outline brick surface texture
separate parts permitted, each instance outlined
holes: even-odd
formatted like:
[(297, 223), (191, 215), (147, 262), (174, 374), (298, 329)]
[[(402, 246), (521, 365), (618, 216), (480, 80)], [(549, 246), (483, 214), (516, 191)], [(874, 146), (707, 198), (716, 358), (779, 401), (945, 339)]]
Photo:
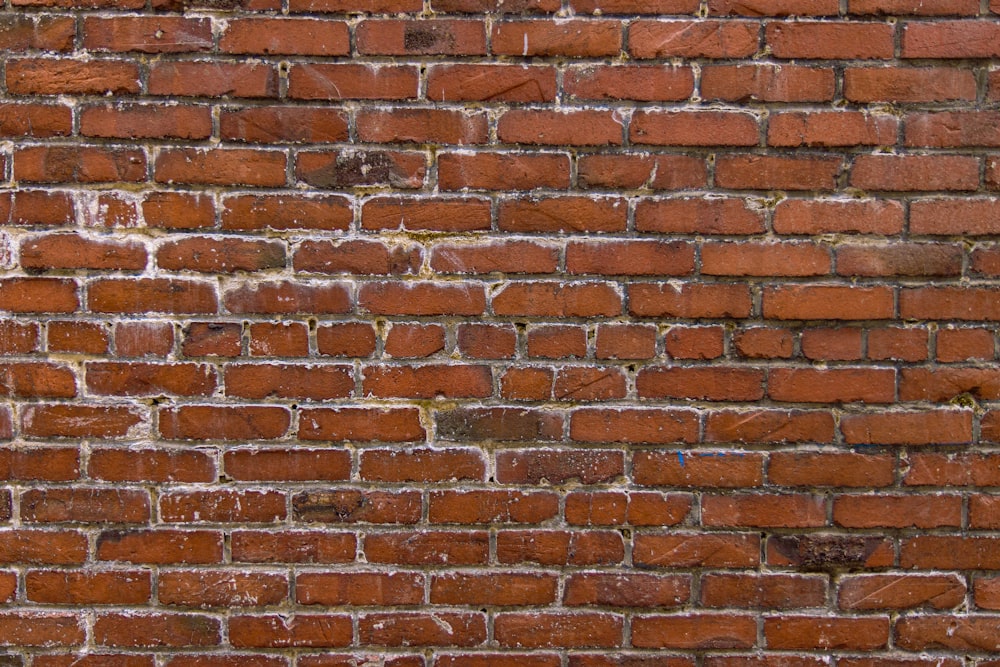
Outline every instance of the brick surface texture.
[(0, 24), (0, 667), (998, 667), (1000, 651), (1000, 121), (1000, 3), (995, 0), (3, 0)]

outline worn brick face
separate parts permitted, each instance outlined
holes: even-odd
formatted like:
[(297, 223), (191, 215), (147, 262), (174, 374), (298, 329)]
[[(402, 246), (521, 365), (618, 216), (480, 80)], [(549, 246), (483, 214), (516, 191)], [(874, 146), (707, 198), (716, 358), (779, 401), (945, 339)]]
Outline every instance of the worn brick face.
[(903, 667), (997, 667), (1000, 599), (1000, 454), (1000, 244), (1000, 1), (981, 0), (9, 0), (0, 18), (0, 667)]

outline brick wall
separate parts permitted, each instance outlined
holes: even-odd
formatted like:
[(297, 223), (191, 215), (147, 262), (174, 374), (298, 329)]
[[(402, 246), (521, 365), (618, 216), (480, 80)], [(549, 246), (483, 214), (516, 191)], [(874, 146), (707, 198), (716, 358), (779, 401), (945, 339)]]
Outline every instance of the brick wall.
[(1000, 319), (1000, 2), (983, 0), (7, 0), (0, 14), (0, 220), (2, 392), (0, 466), (0, 666), (23, 667), (734, 667), (997, 666), (1000, 662), (1000, 389), (995, 322)]

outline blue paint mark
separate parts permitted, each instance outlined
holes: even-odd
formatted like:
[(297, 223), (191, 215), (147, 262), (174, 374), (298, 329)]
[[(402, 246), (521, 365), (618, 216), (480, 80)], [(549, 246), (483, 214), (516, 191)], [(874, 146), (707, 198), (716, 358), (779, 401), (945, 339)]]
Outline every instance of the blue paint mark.
[(677, 455), (678, 455), (678, 459), (681, 466), (684, 467), (685, 465), (684, 455), (682, 451), (678, 450)]

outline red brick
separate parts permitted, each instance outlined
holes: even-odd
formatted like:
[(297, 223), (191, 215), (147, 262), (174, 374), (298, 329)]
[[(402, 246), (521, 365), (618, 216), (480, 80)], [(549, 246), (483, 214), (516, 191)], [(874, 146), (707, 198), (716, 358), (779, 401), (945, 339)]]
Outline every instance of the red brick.
[[(694, 91), (694, 78), (691, 68), (683, 66), (669, 68), (649, 65), (627, 66), (589, 65), (571, 68), (567, 73), (564, 84), (567, 94), (577, 99), (588, 100), (630, 100), (651, 102), (656, 101), (680, 101), (688, 99)], [(649, 8), (649, 3), (636, 3), (637, 7)]]
[(641, 317), (721, 318), (726, 317), (745, 317), (750, 314), (751, 306), (749, 290), (745, 285), (711, 284), (692, 284), (677, 286), (666, 284), (638, 283), (629, 286), (628, 293), (630, 314)]
[(771, 22), (766, 25), (765, 40), (777, 58), (827, 59), (884, 59), (894, 57), (894, 26), (881, 23), (802, 22)]
[(828, 452), (774, 452), (769, 456), (768, 479), (774, 484), (788, 486), (875, 487), (885, 487), (894, 484), (895, 460), (890, 455)]
[(480, 315), (486, 310), (486, 299), (483, 287), (474, 283), (461, 285), (448, 283), (422, 282), (401, 283), (376, 282), (364, 284), (361, 288), (358, 299), (360, 308), (371, 313), (387, 315)]
[(67, 16), (34, 16), (23, 14), (5, 16), (0, 23), (0, 48), (10, 52), (19, 52), (35, 50), (50, 51), (72, 51), (75, 32), (74, 20)]
[(941, 575), (935, 576), (902, 574), (904, 575), (861, 575), (842, 579), (838, 591), (838, 607), (849, 610), (906, 609), (920, 608), (947, 609), (953, 608), (965, 601), (966, 587), (964, 581), (958, 577)]
[(956, 362), (980, 359), (989, 360), (995, 356), (994, 347), (994, 331), (987, 329), (940, 329), (937, 334), (936, 348), (937, 360), (943, 362)]
[(959, 410), (937, 410), (921, 412), (891, 412), (872, 414), (845, 415), (841, 422), (841, 429), (847, 442), (853, 444), (963, 444), (972, 442), (972, 415), (969, 411)]
[(788, 112), (771, 116), (768, 125), (767, 141), (770, 146), (795, 147), (799, 146), (820, 147), (869, 145), (892, 145), (896, 143), (897, 123), (895, 118), (885, 115), (871, 115), (859, 112)]
[(438, 156), (438, 172), (439, 186), (445, 190), (477, 189), (494, 190), (530, 190), (542, 187), (564, 189), (570, 186), (570, 165), (569, 156), (560, 154), (479, 153), (443, 153)]
[(226, 199), (221, 218), (222, 228), (232, 230), (284, 230), (305, 229), (328, 230), (346, 230), (353, 218), (349, 203), (345, 198), (334, 196), (307, 196), (259, 195), (257, 196), (239, 196)]
[(894, 314), (893, 289), (885, 286), (869, 287), (839, 286), (787, 285), (780, 287), (766, 287), (763, 296), (763, 314), (765, 318), (789, 320), (867, 320), (892, 318)]
[(831, 269), (830, 251), (821, 245), (802, 243), (765, 243), (740, 242), (736, 243), (704, 243), (701, 249), (702, 275), (745, 276), (812, 276), (828, 274)]
[[(703, 159), (691, 156), (637, 153), (639, 154), (582, 155), (577, 158), (577, 182), (579, 187), (598, 189), (607, 188), (670, 190), (704, 187), (707, 182), (707, 169)], [(643, 223), (649, 224), (649, 220), (644, 218)], [(659, 220), (660, 225), (668, 221)], [(680, 221), (670, 220), (675, 223)]]
[(821, 576), (770, 574), (752, 575), (719, 573), (704, 576), (701, 581), (701, 604), (707, 607), (735, 607), (749, 609), (767, 608), (772, 609), (792, 609), (824, 606), (827, 595), (827, 581)]
[[(253, 107), (241, 109), (223, 110), (220, 115), (220, 138), (232, 141), (267, 144), (290, 143), (329, 143), (348, 140), (348, 117), (340, 110), (317, 107)], [(292, 211), (279, 213), (259, 211), (254, 207), (252, 211), (258, 217), (269, 214), (276, 218), (296, 218)], [(268, 200), (264, 196), (256, 198), (263, 202)], [(288, 197), (286, 201), (294, 202), (294, 198)]]
[(515, 199), (502, 202), (499, 209), (498, 225), (501, 230), (509, 232), (600, 232), (623, 231), (626, 225), (627, 207), (623, 200), (615, 198), (605, 198), (593, 199), (581, 197), (549, 197), (536, 200)]
[(169, 482), (173, 481), (190, 483), (214, 481), (217, 477), (213, 458), (204, 451), (188, 451), (166, 450), (148, 448), (128, 449), (99, 448), (92, 451), (89, 462), (89, 475), (95, 479), (120, 482), (127, 481)]
[(636, 379), (636, 389), (640, 398), (705, 400), (714, 401), (756, 401), (764, 396), (764, 374), (762, 370), (734, 367), (715, 366), (711, 367), (676, 367), (648, 366), (638, 373)]
[(569, 242), (566, 248), (566, 271), (571, 274), (622, 275), (686, 275), (694, 272), (695, 256), (694, 247), (690, 244), (679, 242), (640, 241)]
[(133, 570), (109, 572), (93, 572), (66, 570), (31, 570), (25, 576), (26, 599), (34, 602), (62, 604), (87, 605), (121, 604), (132, 605), (148, 603), (151, 596), (151, 576), (149, 572)]
[(991, 321), (1000, 319), (1000, 313), (997, 309), (995, 295), (989, 287), (916, 287), (902, 290), (899, 299), (900, 317), (936, 320), (982, 320)]
[(427, 81), (427, 99), (437, 102), (463, 101), (470, 102), (553, 102), (556, 95), (556, 73), (554, 68), (549, 66), (522, 66), (498, 64), (483, 65), (469, 64), (434, 64), (428, 66)]
[(349, 645), (353, 637), (353, 630), (350, 617), (342, 614), (305, 614), (299, 613), (286, 618), (278, 615), (243, 616), (231, 616), (228, 621), (230, 642), (234, 647), (286, 648), (292, 647), (335, 648)]
[(519, 606), (551, 604), (555, 602), (557, 582), (555, 576), (511, 572), (507, 573), (487, 574), (459, 573), (434, 576), (431, 583), (430, 600), (431, 604), (464, 605)]
[(763, 481), (763, 457), (755, 453), (718, 451), (720, 452), (680, 451), (673, 452), (637, 452), (632, 455), (632, 476), (636, 484), (657, 486), (707, 488), (727, 487), (736, 488), (760, 486)]
[(318, 573), (304, 573), (296, 575), (296, 595), (298, 603), (307, 605), (316, 604), (331, 606), (349, 605), (354, 606), (390, 606), (419, 604), (423, 599), (424, 579), (422, 575), (407, 573), (370, 573), (366, 572), (334, 573), (330, 572)]
[(582, 442), (612, 442), (664, 444), (678, 442), (692, 442), (696, 441), (697, 421), (695, 414), (686, 410), (660, 409), (617, 409), (583, 408), (573, 412), (571, 417), (570, 434), (571, 439)]
[(903, 58), (990, 58), (1000, 56), (1000, 26), (988, 20), (960, 20), (941, 22), (914, 22), (905, 24), (902, 31), (901, 54)]
[(961, 525), (962, 501), (961, 496), (953, 495), (916, 496), (900, 495), (842, 495), (834, 497), (833, 510), (833, 522), (840, 526), (850, 528), (924, 528), (955, 527)]
[(540, 523), (552, 518), (558, 513), (558, 495), (547, 492), (485, 491), (434, 491), (429, 494), (428, 520), (432, 523), (447, 523), (476, 525), (502, 523)]
[(98, 535), (96, 555), (98, 560), (165, 565), (182, 563), (197, 564), (220, 563), (223, 555), (223, 542), (221, 533), (210, 531), (198, 531), (157, 529), (152, 530), (118, 531), (104, 531)]
[(95, 281), (90, 284), (88, 291), (88, 305), (92, 311), (107, 313), (148, 313), (152, 312), (181, 314), (214, 313), (219, 308), (214, 285), (208, 282), (166, 278), (116, 279), (109, 278)]
[(765, 618), (764, 632), (768, 647), (777, 649), (822, 650), (838, 649), (843, 650), (873, 650), (886, 647), (889, 637), (889, 619), (884, 617), (835, 618), (798, 616)]
[(622, 298), (612, 284), (603, 282), (579, 282), (565, 283), (543, 282), (512, 282), (494, 295), (492, 305), (494, 313), (501, 316), (554, 317), (604, 317), (620, 315)]
[(700, 19), (696, 21), (687, 20), (667, 21), (637, 20), (629, 26), (628, 52), (635, 58), (640, 59), (682, 57), (691, 58), (740, 58), (752, 55), (758, 48), (758, 24), (748, 21), (728, 20), (724, 21)]
[(226, 475), (236, 480), (247, 481), (302, 481), (325, 480), (345, 480), (350, 477), (351, 459), (350, 454), (343, 450), (275, 449), (238, 449), (225, 452), (223, 459)]
[(952, 276), (961, 274), (963, 254), (961, 247), (941, 244), (932, 244), (898, 243), (882, 246), (866, 245), (842, 245), (837, 248), (837, 273), (846, 276)]
[(139, 182), (146, 180), (146, 159), (142, 150), (92, 146), (73, 147), (63, 146), (34, 146), (16, 149), (14, 153), (14, 176), (18, 181), (44, 183), (70, 182), (77, 183)]
[(166, 107), (159, 105), (90, 105), (82, 109), (80, 115), (80, 135), (107, 138), (140, 139), (165, 139), (169, 138), (190, 140), (207, 139), (212, 133), (211, 111), (209, 107), (184, 106)]
[[(229, 357), (239, 356), (242, 351), (242, 326), (234, 323), (192, 322), (183, 332), (183, 341), (181, 347), (183, 354), (188, 357), (212, 356)], [(164, 356), (173, 348), (173, 331), (158, 332), (154, 330), (147, 335), (151, 337), (160, 333), (164, 334), (163, 349), (155, 349), (149, 353)], [(120, 333), (116, 335), (119, 353), (122, 353), (121, 344), (121, 337)], [(139, 352), (141, 356), (144, 352), (140, 349), (133, 352)]]
[(72, 198), (65, 192), (34, 191), (21, 189), (15, 192), (4, 193), (5, 197), (0, 197), (0, 217), (7, 225), (65, 225), (73, 222), (75, 218), (75, 212)]
[(767, 327), (752, 327), (735, 332), (732, 339), (736, 351), (739, 355), (749, 358), (788, 358), (793, 355), (794, 345), (792, 333), (786, 329)]
[(597, 531), (593, 530), (582, 532), (524, 530), (514, 531), (506, 530), (497, 532), (497, 558), (502, 563), (536, 563), (542, 565), (556, 566), (573, 565), (577, 566), (594, 565), (610, 565), (622, 563), (624, 558), (624, 548), (621, 535), (615, 531)]
[(366, 19), (355, 27), (356, 48), (360, 54), (389, 55), (403, 56), (408, 55), (486, 55), (486, 35), (484, 22), (479, 20), (430, 19), (426, 20), (384, 20)]
[(372, 325), (358, 322), (359, 323), (345, 323), (319, 327), (316, 332), (317, 346), (319, 354), (346, 357), (368, 357), (375, 351), (376, 341), (375, 331)]
[(112, 18), (86, 17), (83, 22), (83, 43), (85, 48), (100, 51), (134, 51), (142, 53), (178, 53), (206, 51), (212, 49), (212, 31), (210, 19), (204, 18), (167, 17), (118, 17)]
[(0, 137), (36, 137), (45, 138), (57, 136), (65, 136), (71, 133), (71, 117), (69, 108), (61, 105), (0, 103)]
[(277, 69), (272, 65), (264, 63), (233, 63), (206, 61), (160, 61), (151, 64), (149, 78), (149, 94), (154, 95), (194, 97), (277, 98), (279, 85)]
[[(105, 354), (108, 350), (110, 339), (110, 328), (96, 323), (82, 322), (49, 321), (47, 328), (47, 346), (50, 352), (63, 352), (87, 354)], [(13, 343), (31, 347), (28, 351), (34, 347), (34, 337), (29, 334), (33, 330), (26, 326), (23, 331), (13, 331), (7, 332), (3, 330), (4, 323), (0, 323), (0, 341), (8, 340)], [(0, 349), (7, 348), (11, 343), (0, 342)]]
[(288, 586), (286, 574), (228, 571), (172, 570), (161, 572), (158, 581), (158, 599), (163, 604), (170, 605), (200, 607), (222, 607), (267, 606), (283, 602), (288, 597)]
[(513, 357), (516, 351), (517, 339), (516, 330), (511, 326), (479, 324), (460, 324), (457, 329), (457, 348), (464, 357), (476, 359), (497, 359)]
[(273, 528), (262, 531), (239, 530), (232, 533), (232, 561), (237, 562), (268, 563), (316, 563), (331, 564), (352, 562), (356, 555), (357, 538), (353, 534), (324, 531), (278, 531)]
[(186, 396), (205, 396), (211, 394), (216, 387), (216, 373), (212, 366), (186, 363), (160, 364), (110, 362), (93, 362), (87, 364), (87, 388), (92, 394), (119, 396), (143, 396), (167, 394)]
[[(61, 565), (82, 564), (86, 560), (88, 550), (86, 538), (83, 534), (73, 531), (49, 531), (22, 529), (2, 529), (0, 533), (3, 539), (0, 543), (0, 563)], [(1, 632), (0, 636), (6, 636)]]
[(416, 67), (401, 65), (383, 65), (371, 67), (366, 65), (346, 63), (323, 64), (295, 64), (289, 71), (288, 95), (293, 99), (319, 100), (366, 99), (401, 100), (417, 97), (418, 71)]
[(537, 21), (513, 21), (501, 22), (494, 25), (492, 37), (492, 50), (495, 55), (524, 56), (596, 57), (617, 55), (622, 47), (622, 26), (620, 22), (611, 20), (572, 20), (558, 23)]
[(301, 522), (388, 524), (414, 524), (420, 519), (421, 501), (419, 493), (412, 491), (405, 491), (398, 493), (375, 491), (346, 490), (329, 492), (305, 492), (297, 494), (291, 499), (295, 519)]
[(421, 251), (411, 246), (389, 245), (373, 241), (361, 240), (345, 240), (341, 241), (305, 241), (294, 250), (293, 265), (296, 272), (305, 273), (378, 275), (416, 273), (419, 269), (421, 258)]
[(782, 64), (781, 66), (765, 64), (755, 65), (748, 64), (734, 65), (707, 64), (702, 69), (701, 94), (706, 100), (781, 102), (822, 102), (832, 100), (834, 92), (835, 76), (832, 68)]
[(632, 645), (638, 648), (681, 649), (686, 650), (712, 648), (726, 649), (739, 648), (752, 648), (756, 642), (756, 623), (753, 617), (715, 614), (686, 614), (678, 615), (636, 616), (632, 622)]
[(420, 423), (418, 410), (410, 408), (392, 408), (382, 409), (376, 408), (320, 408), (301, 410), (298, 437), (304, 440), (342, 441), (347, 440), (401, 442), (423, 440), (425, 435), (424, 430)]
[(17, 612), (0, 612), (0, 645), (11, 647), (67, 647), (80, 644), (84, 641), (86, 633), (78, 615), (69, 613), (23, 611)]
[(255, 323), (250, 325), (249, 330), (250, 338), (248, 348), (251, 356), (305, 357), (309, 352), (309, 337), (308, 326), (303, 323), (294, 322), (292, 323)]
[(76, 380), (72, 370), (66, 366), (44, 363), (15, 363), (0, 364), (0, 396), (20, 398), (71, 398), (77, 395)]
[(432, 398), (436, 397), (457, 398), (486, 397), (492, 393), (492, 376), (490, 368), (486, 366), (462, 365), (425, 365), (421, 366), (370, 366), (362, 369), (363, 381), (362, 390), (365, 395), (380, 397)]
[(636, 144), (679, 146), (756, 146), (759, 141), (758, 117), (748, 113), (721, 111), (683, 111), (659, 112), (639, 111), (633, 115), (630, 125), (630, 140)]
[(787, 199), (777, 205), (774, 215), (774, 230), (781, 234), (817, 234), (830, 233), (895, 234), (903, 230), (904, 213), (901, 204), (895, 201), (867, 199), (849, 200)]
[(29, 58), (8, 61), (6, 69), (6, 82), (10, 93), (31, 95), (92, 94), (114, 94), (139, 93), (141, 85), (138, 65), (132, 62), (112, 60), (98, 60), (82, 61), (67, 59), (60, 60), (52, 58)]
[(586, 146), (621, 145), (623, 138), (623, 122), (612, 112), (597, 110), (569, 111), (525, 110), (511, 110), (504, 113), (498, 121), (497, 136), (501, 142), (515, 144), (553, 145), (560, 146)]
[(922, 361), (928, 357), (928, 333), (926, 329), (915, 328), (887, 327), (870, 330), (868, 334), (868, 354), (871, 359), (880, 360)]
[(210, 197), (196, 194), (192, 195), (188, 194), (168, 192), (154, 192), (147, 196), (143, 201), (141, 205), (142, 214), (148, 226), (153, 227), (180, 229), (195, 229), (213, 226), (215, 221), (215, 213), (213, 201)]
[(620, 477), (624, 472), (624, 459), (620, 452), (603, 450), (587, 451), (583, 452), (554, 450), (506, 450), (495, 453), (496, 461), (495, 474), (497, 482), (504, 484), (561, 484), (571, 480), (576, 480), (583, 484), (593, 484), (612, 481)]
[(759, 156), (757, 155), (729, 155), (718, 158), (716, 166), (716, 183), (719, 187), (742, 190), (834, 190), (843, 165), (839, 158), (822, 156), (807, 157)]
[(844, 73), (844, 95), (849, 101), (862, 103), (881, 102), (904, 103), (929, 102), (940, 102), (975, 99), (977, 89), (974, 73), (969, 70), (939, 67), (906, 68), (902, 67), (849, 67)]
[(944, 0), (930, 6), (911, 0), (851, 0), (849, 10), (851, 14), (890, 15), (973, 15), (978, 14), (978, 7), (973, 0)]
[(809, 359), (821, 360), (856, 361), (862, 359), (862, 330), (857, 328), (818, 328), (804, 330), (801, 335), (800, 345), (803, 356)]
[(112, 439), (128, 437), (142, 429), (135, 429), (144, 421), (142, 415), (126, 407), (110, 406), (78, 403), (74, 404), (35, 404), (25, 407), (21, 414), (21, 430), (26, 435), (42, 438), (103, 438)]
[(146, 523), (151, 519), (149, 495), (144, 491), (125, 489), (107, 490), (109, 489), (75, 487), (71, 489), (54, 488), (43, 490), (28, 490), (21, 495), (21, 519), (27, 523)]
[(911, 155), (903, 156), (881, 155), (863, 155), (856, 158), (850, 176), (851, 185), (868, 190), (897, 191), (936, 190), (975, 190), (979, 184), (979, 158), (964, 156), (929, 156)]
[(693, 14), (698, 10), (698, 4), (693, 0), (571, 0), (570, 5), (575, 11), (596, 14)]
[(347, 24), (342, 22), (316, 19), (300, 19), (244, 18), (228, 20), (219, 38), (219, 47), (221, 52), (237, 54), (337, 56), (350, 55), (350, 36)]
[(364, 538), (364, 552), (369, 563), (386, 563), (402, 565), (437, 565), (446, 564), (450, 566), (463, 565), (485, 564), (489, 553), (489, 535), (485, 532), (435, 532), (421, 531), (417, 533), (392, 533), (370, 534)]
[(348, 312), (350, 305), (350, 295), (345, 285), (336, 283), (309, 283), (301, 281), (286, 281), (247, 283), (238, 288), (226, 292), (223, 299), (227, 309), (235, 313), (288, 313), (305, 312), (321, 314), (332, 314)]
[(377, 198), (366, 201), (362, 209), (362, 228), (366, 230), (392, 230), (397, 229), (435, 231), (467, 231), (489, 229), (491, 216), (489, 202), (485, 200), (475, 199), (432, 199)]
[(166, 523), (271, 523), (286, 519), (285, 502), (285, 494), (274, 491), (194, 491), (166, 493), (160, 495), (158, 508), (160, 520)]
[(483, 480), (486, 469), (484, 460), (478, 449), (449, 448), (450, 449), (366, 450), (360, 455), (359, 474), (362, 480), (390, 482), (443, 482), (453, 480)]
[(286, 156), (283, 152), (227, 148), (204, 149), (186, 148), (165, 149), (158, 154), (154, 168), (154, 177), (157, 182), (169, 184), (175, 183), (205, 185), (240, 185), (266, 187), (283, 186), (286, 181)]
[(763, 495), (742, 494), (729, 496), (703, 496), (701, 524), (707, 526), (742, 527), (820, 527), (826, 524), (826, 503), (824, 497), (801, 494), (790, 495)]
[(475, 613), (458, 613), (440, 612), (433, 614), (422, 612), (420, 613), (382, 613), (362, 614), (359, 619), (359, 641), (365, 645), (380, 646), (476, 646), (485, 643), (487, 634), (485, 614)]
[(931, 649), (936, 650), (949, 649), (961, 652), (994, 653), (1000, 649), (1000, 627), (995, 617), (963, 616), (950, 614), (909, 617), (902, 619), (896, 625), (896, 644), (906, 650), (914, 650)]
[(439, 109), (396, 109), (391, 111), (375, 110), (360, 110), (355, 117), (359, 141), (376, 143), (410, 143), (477, 144), (486, 143), (488, 138), (487, 118), (484, 114), (470, 111), (462, 112)]
[(554, 648), (615, 647), (620, 645), (624, 622), (621, 616), (602, 613), (515, 613), (511, 612), (498, 615), (494, 620), (496, 641), (503, 647)]
[(418, 358), (430, 356), (444, 349), (445, 345), (445, 329), (437, 325), (393, 324), (386, 335), (384, 351), (386, 355), (399, 358)]
[(287, 432), (290, 422), (290, 413), (286, 408), (275, 406), (208, 406), (188, 405), (180, 407), (161, 409), (159, 413), (159, 432), (165, 439), (186, 440), (225, 440), (270, 439), (280, 438)]
[(774, 400), (786, 402), (833, 403), (846, 402), (889, 403), (893, 401), (895, 390), (895, 374), (892, 369), (860, 368), (833, 368), (823, 369), (801, 368), (788, 368), (786, 369), (773, 369), (768, 378), (768, 394)]

